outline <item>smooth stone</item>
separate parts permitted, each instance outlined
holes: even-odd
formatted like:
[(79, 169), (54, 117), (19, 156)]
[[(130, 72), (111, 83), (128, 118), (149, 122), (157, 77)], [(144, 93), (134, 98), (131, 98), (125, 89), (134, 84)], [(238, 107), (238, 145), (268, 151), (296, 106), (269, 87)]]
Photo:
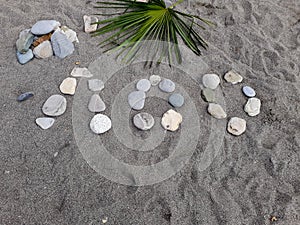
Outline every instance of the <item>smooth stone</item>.
[(158, 85), (161, 81), (161, 77), (158, 75), (151, 75), (149, 78), (149, 80), (152, 86), (154, 86)]
[(244, 111), (250, 116), (255, 116), (259, 114), (260, 113), (261, 103), (260, 99), (256, 98), (249, 98), (245, 106), (244, 107)]
[(30, 32), (30, 29), (26, 29), (21, 32), (20, 31), (19, 38), (16, 42), (16, 46), (18, 51), (19, 52), (23, 54), (27, 52), (32, 44), (34, 39), (34, 35)]
[(96, 114), (92, 119), (90, 123), (90, 127), (93, 132), (97, 134), (101, 134), (106, 132), (110, 130), (112, 126), (111, 120), (108, 116), (101, 114)]
[(143, 130), (147, 130), (151, 129), (154, 125), (155, 121), (152, 115), (148, 113), (144, 112), (143, 112), (135, 115), (133, 119), (133, 123), (138, 129)]
[(51, 118), (43, 117), (41, 118), (37, 118), (36, 120), (36, 124), (41, 127), (41, 128), (45, 130), (48, 129), (53, 126), (53, 125), (55, 121), (55, 119)]
[(202, 79), (203, 85), (207, 88), (213, 89), (213, 90), (217, 88), (220, 83), (220, 79), (218, 75), (214, 74), (205, 74)]
[(94, 92), (103, 90), (104, 88), (104, 82), (102, 80), (96, 79), (90, 79), (92, 80), (88, 80), (88, 86), (90, 90)]
[(78, 36), (77, 38), (77, 33), (75, 31), (71, 29), (66, 26), (62, 26), (61, 29), (65, 34), (67, 37), (71, 42), (75, 42), (79, 43)]
[(232, 84), (236, 84), (241, 82), (243, 81), (243, 77), (237, 73), (233, 71), (229, 71), (224, 75), (224, 79), (228, 82)]
[(34, 57), (33, 53), (31, 49), (30, 49), (25, 53), (23, 54), (19, 52), (17, 52), (17, 58), (20, 64), (25, 64), (30, 61)]
[(101, 112), (105, 110), (106, 108), (106, 106), (104, 102), (98, 94), (93, 94), (90, 99), (88, 106), (89, 111), (94, 112)]
[(17, 97), (17, 101), (22, 102), (20, 101), (24, 101), (34, 96), (34, 93), (32, 92), (25, 92), (27, 93), (23, 93)]
[(175, 87), (175, 83), (169, 79), (163, 79), (159, 84), (159, 88), (164, 92), (170, 93), (174, 91), (176, 86)]
[(60, 95), (52, 95), (47, 99), (42, 108), (42, 110), (45, 115), (52, 116), (59, 116), (63, 114), (66, 110), (67, 104), (66, 98), (64, 96)]
[(36, 58), (44, 59), (52, 56), (53, 54), (52, 46), (50, 42), (51, 41), (45, 41), (43, 42), (33, 49), (33, 54), (34, 54)]
[(97, 30), (97, 26), (99, 25), (96, 24), (91, 25), (93, 24), (91, 23), (95, 23), (98, 22), (98, 18), (97, 17), (84, 15), (83, 20), (84, 18), (84, 30), (86, 33), (90, 33), (95, 31)]
[(146, 97), (146, 96), (145, 92), (141, 91), (133, 91), (135, 92), (131, 92), (128, 96), (128, 102), (131, 108), (136, 110), (140, 110), (143, 109)]
[(151, 87), (151, 84), (149, 80), (147, 79), (142, 79), (138, 81), (136, 85), (137, 90), (145, 92), (149, 91)]
[(168, 100), (171, 105), (175, 107), (181, 107), (184, 103), (184, 97), (182, 95), (178, 93), (176, 93), (172, 94), (169, 98), (169, 100)]
[(183, 119), (180, 113), (177, 112), (171, 109), (164, 113), (164, 114), (161, 121), (161, 124), (165, 130), (174, 131), (176, 131), (179, 127)]
[(60, 85), (60, 91), (64, 94), (74, 95), (75, 93), (76, 88), (77, 84), (77, 82), (75, 78), (71, 78), (69, 77), (65, 79), (64, 79)]
[(208, 110), (209, 114), (213, 116), (214, 118), (219, 119), (223, 119), (227, 117), (227, 114), (226, 113), (220, 105), (215, 103), (209, 103)]
[(243, 93), (248, 97), (254, 97), (256, 94), (255, 90), (252, 88), (248, 86), (244, 86), (242, 89)]
[(209, 102), (214, 102), (215, 100), (215, 93), (212, 89), (208, 88), (204, 88), (201, 92), (201, 95), (204, 101)]
[(36, 35), (42, 35), (47, 34), (58, 28), (61, 24), (58, 21), (54, 20), (40, 20), (42, 21), (38, 21), (36, 24), (35, 23), (31, 29), (31, 32)]
[(230, 133), (236, 136), (238, 136), (242, 134), (246, 131), (246, 121), (243, 119), (236, 117), (234, 117), (230, 119), (228, 123), (227, 130)]
[(60, 58), (62, 59), (72, 54), (74, 51), (75, 50), (74, 45), (61, 30), (57, 30), (52, 34), (51, 39), (53, 50), (55, 55)]
[(82, 68), (76, 67), (72, 70), (71, 75), (71, 76), (76, 77), (80, 77), (89, 78), (93, 76), (93, 74), (86, 68)]

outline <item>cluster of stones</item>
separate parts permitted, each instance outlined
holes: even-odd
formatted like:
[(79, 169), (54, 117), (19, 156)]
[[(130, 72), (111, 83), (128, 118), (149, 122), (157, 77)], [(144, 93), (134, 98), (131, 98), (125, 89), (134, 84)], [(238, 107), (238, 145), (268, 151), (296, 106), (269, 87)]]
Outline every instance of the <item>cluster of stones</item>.
[[(135, 110), (141, 110), (144, 108), (146, 96), (146, 92), (150, 90), (151, 86), (158, 86), (160, 90), (166, 93), (171, 93), (175, 91), (176, 87), (175, 83), (168, 79), (163, 79), (157, 75), (153, 75), (148, 79), (142, 79), (137, 82), (136, 87), (137, 90), (132, 92), (128, 95), (128, 102), (131, 108)], [(162, 115), (161, 123), (162, 127), (166, 130), (172, 131), (176, 131), (179, 127), (182, 121), (182, 115), (174, 110), (170, 109)], [(150, 113), (144, 112), (136, 114), (133, 118), (133, 123), (138, 129), (143, 130), (150, 130), (154, 126), (155, 122), (153, 117)], [(183, 106), (184, 102), (184, 97), (179, 93), (174, 93), (170, 95), (168, 100), (169, 104), (176, 108)]]

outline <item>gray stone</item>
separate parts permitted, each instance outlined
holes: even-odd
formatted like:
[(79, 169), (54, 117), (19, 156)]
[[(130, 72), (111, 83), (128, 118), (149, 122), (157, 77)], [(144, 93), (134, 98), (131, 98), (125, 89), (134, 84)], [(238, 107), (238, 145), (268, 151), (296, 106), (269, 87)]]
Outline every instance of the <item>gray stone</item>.
[(45, 41), (43, 42), (36, 47), (34, 48), (33, 53), (34, 54), (36, 58), (44, 59), (52, 56), (53, 54), (52, 46), (50, 42), (51, 41)]
[(159, 88), (164, 92), (170, 93), (174, 91), (176, 86), (175, 87), (175, 83), (172, 81), (168, 79), (163, 79), (159, 84)]
[(34, 96), (34, 93), (32, 92), (25, 92), (27, 93), (23, 93), (17, 97), (17, 101), (22, 102), (20, 101), (24, 101)]
[(36, 24), (35, 23), (31, 29), (31, 32), (36, 35), (42, 35), (47, 34), (58, 28), (61, 24), (57, 21), (53, 20), (40, 20), (42, 21), (38, 21)]
[(258, 115), (260, 113), (261, 103), (260, 99), (256, 98), (249, 98), (247, 102), (245, 106), (244, 105), (244, 110), (248, 115), (253, 117), (254, 116)]
[(101, 134), (106, 132), (110, 130), (112, 126), (111, 120), (108, 116), (101, 114), (96, 114), (92, 119), (90, 123), (90, 127), (93, 132), (97, 134)]
[(168, 100), (171, 105), (175, 107), (181, 107), (184, 103), (184, 97), (182, 95), (178, 93), (176, 93), (172, 94), (169, 98), (169, 100)]
[(104, 82), (98, 79), (90, 79), (92, 80), (88, 80), (88, 86), (90, 90), (94, 92), (101, 91), (103, 88), (104, 90)]
[(82, 68), (76, 67), (72, 70), (71, 75), (71, 76), (76, 77), (80, 77), (89, 78), (93, 76), (93, 74), (86, 68)]
[(161, 77), (157, 75), (151, 75), (149, 79), (150, 82), (152, 86), (154, 86), (158, 85), (161, 81)]
[(30, 61), (34, 57), (33, 53), (31, 49), (29, 49), (26, 53), (22, 54), (19, 52), (17, 52), (17, 58), (20, 64), (25, 64)]
[(36, 124), (41, 127), (41, 128), (45, 130), (48, 129), (53, 126), (53, 125), (55, 121), (55, 119), (46, 117), (41, 117), (43, 118), (37, 118), (36, 120)]
[(220, 83), (220, 79), (218, 75), (214, 74), (205, 74), (202, 79), (203, 85), (207, 88), (213, 89), (213, 90), (217, 88), (217, 87)]
[(133, 91), (135, 92), (131, 92), (128, 96), (128, 102), (131, 108), (136, 110), (140, 110), (143, 109), (145, 101), (146, 96), (145, 92), (141, 91)]
[(106, 108), (106, 106), (104, 102), (98, 94), (93, 94), (90, 99), (88, 106), (89, 111), (94, 112), (101, 112), (105, 110)]
[(42, 108), (42, 110), (45, 115), (52, 116), (59, 116), (63, 114), (66, 110), (67, 104), (66, 98), (64, 96), (60, 95), (52, 95), (47, 99)]
[(183, 118), (182, 118), (181, 114), (171, 109), (164, 113), (164, 114), (161, 121), (161, 124), (165, 130), (174, 131), (175, 131), (180, 128), (179, 127), (182, 122)]
[(248, 86), (244, 86), (242, 89), (243, 93), (248, 97), (254, 97), (256, 94), (255, 90), (252, 88)]
[(66, 26), (62, 26), (61, 29), (67, 37), (71, 42), (75, 42), (79, 43), (78, 36), (77, 38), (77, 33), (73, 30), (69, 28)]
[(62, 59), (70, 55), (74, 52), (74, 45), (61, 30), (56, 30), (51, 37), (51, 40), (54, 53), (56, 56)]
[(95, 24), (92, 24), (98, 22), (98, 18), (97, 17), (84, 15), (83, 20), (84, 18), (84, 30), (86, 33), (90, 33), (95, 31), (97, 30), (97, 26), (99, 25)]
[(155, 122), (153, 117), (152, 115), (148, 113), (143, 112), (135, 115), (133, 119), (133, 122), (136, 127), (141, 130), (147, 130), (151, 129), (154, 125)]
[(224, 79), (228, 82), (232, 84), (236, 84), (241, 82), (243, 81), (243, 77), (237, 73), (233, 71), (229, 71), (224, 75)]
[(209, 114), (213, 116), (214, 118), (219, 119), (223, 119), (227, 117), (227, 115), (225, 111), (223, 109), (219, 104), (211, 103), (209, 103), (208, 110)]
[(246, 131), (246, 121), (243, 119), (236, 117), (234, 117), (230, 119), (227, 126), (227, 131), (232, 134), (236, 136), (238, 136), (242, 134)]
[(214, 102), (215, 100), (215, 93), (212, 89), (208, 88), (204, 88), (201, 93), (201, 95), (204, 101), (209, 102)]
[(19, 38), (16, 42), (16, 46), (18, 51), (19, 52), (23, 54), (27, 52), (32, 44), (34, 39), (34, 35), (30, 32), (30, 29), (27, 29), (20, 32)]
[(137, 90), (145, 92), (149, 91), (151, 87), (151, 84), (149, 80), (147, 79), (142, 79), (138, 81), (136, 85)]

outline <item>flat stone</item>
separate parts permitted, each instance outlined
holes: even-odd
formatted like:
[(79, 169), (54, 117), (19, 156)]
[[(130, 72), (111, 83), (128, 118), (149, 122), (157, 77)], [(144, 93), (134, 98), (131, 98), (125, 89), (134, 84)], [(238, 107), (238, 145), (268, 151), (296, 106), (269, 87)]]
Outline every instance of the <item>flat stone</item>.
[(65, 79), (64, 79), (61, 84), (59, 88), (60, 88), (60, 91), (64, 94), (74, 95), (75, 93), (76, 88), (77, 84), (77, 82), (75, 78), (71, 78), (69, 77)]
[(147, 130), (151, 129), (154, 125), (155, 121), (152, 115), (148, 113), (144, 112), (143, 112), (135, 115), (133, 119), (133, 123), (138, 129), (143, 130)]
[(59, 116), (63, 114), (66, 110), (67, 104), (66, 98), (64, 96), (60, 95), (52, 95), (47, 99), (42, 108), (42, 110), (45, 115), (52, 116)]
[(230, 119), (228, 123), (227, 130), (230, 133), (236, 136), (238, 136), (242, 134), (246, 131), (246, 121), (243, 119), (236, 117), (234, 117)]
[(96, 24), (92, 25), (92, 23), (94, 23), (98, 22), (98, 18), (97, 17), (84, 15), (83, 19), (84, 21), (84, 30), (86, 33), (90, 33), (95, 31), (97, 30), (97, 26), (99, 25)]
[(55, 119), (46, 117), (41, 117), (43, 118), (37, 118), (36, 120), (36, 124), (40, 127), (45, 130), (48, 129), (53, 126), (53, 125), (55, 121)]
[(17, 97), (17, 101), (21, 102), (26, 100), (34, 96), (34, 93), (32, 92), (25, 92), (27, 93), (23, 93)]
[(106, 108), (106, 106), (104, 102), (98, 94), (93, 94), (90, 99), (88, 106), (89, 111), (92, 112), (101, 112), (105, 110)]
[(172, 94), (169, 98), (169, 100), (168, 100), (171, 105), (175, 107), (181, 107), (184, 103), (184, 97), (182, 95), (178, 93), (176, 93)]
[(220, 105), (215, 103), (209, 103), (208, 110), (209, 114), (213, 116), (214, 118), (219, 119), (223, 119), (227, 117), (227, 114), (226, 113)]
[(52, 34), (51, 38), (52, 46), (54, 54), (58, 57), (62, 59), (72, 54), (74, 51), (75, 50), (74, 45), (61, 30), (57, 30)]
[(242, 89), (243, 93), (248, 97), (254, 97), (256, 94), (255, 90), (249, 86), (244, 86)]
[(229, 71), (224, 75), (224, 79), (228, 82), (232, 84), (236, 84), (241, 82), (243, 81), (243, 77), (237, 73), (233, 71)]
[(51, 41), (45, 41), (43, 42), (36, 47), (34, 48), (33, 53), (34, 54), (36, 58), (44, 59), (52, 56), (53, 54), (52, 46), (50, 42)]
[(137, 90), (145, 92), (149, 91), (151, 87), (151, 84), (149, 80), (147, 79), (142, 79), (138, 81), (136, 85)]
[(247, 102), (245, 106), (244, 105), (244, 110), (248, 115), (253, 117), (254, 116), (258, 115), (260, 113), (261, 103), (260, 99), (256, 98), (249, 98)]
[(176, 131), (179, 127), (183, 119), (180, 113), (177, 112), (171, 109), (164, 113), (164, 114), (161, 121), (161, 124), (165, 130), (174, 131)]
[(38, 21), (36, 24), (35, 23), (31, 29), (31, 32), (36, 35), (42, 35), (47, 34), (58, 28), (61, 24), (58, 21), (54, 20), (40, 20), (42, 21)]
[(204, 101), (209, 102), (214, 102), (215, 100), (215, 93), (212, 89), (208, 88), (204, 88), (201, 92), (201, 95)]
[(163, 79), (159, 84), (159, 88), (164, 92), (170, 93), (174, 91), (176, 86), (175, 87), (175, 83), (169, 79)]
[(128, 102), (131, 108), (136, 110), (140, 110), (143, 109), (145, 101), (146, 96), (145, 92), (141, 91), (133, 91), (135, 92), (131, 92), (128, 96)]
[(213, 90), (217, 88), (217, 87), (220, 83), (220, 79), (218, 75), (214, 74), (205, 74), (202, 79), (203, 85), (207, 88), (213, 89)]
[(79, 43), (78, 36), (77, 38), (77, 33), (73, 30), (69, 28), (66, 26), (62, 26), (61, 29), (67, 37), (71, 42), (75, 42)]
[(90, 79), (92, 80), (88, 80), (88, 86), (91, 91), (95, 92), (100, 91), (104, 89), (104, 82), (102, 80), (96, 79)]
[(93, 76), (93, 74), (86, 68), (82, 68), (76, 67), (72, 70), (71, 75), (71, 76), (76, 77), (80, 77), (89, 78)]
[(29, 49), (26, 53), (22, 54), (19, 52), (17, 52), (17, 58), (20, 64), (25, 64), (30, 61), (34, 57), (33, 53), (31, 49)]
[(19, 52), (23, 54), (27, 52), (32, 44), (34, 39), (34, 35), (30, 32), (30, 29), (26, 29), (21, 32), (20, 31), (19, 38), (16, 42), (16, 46), (18, 51)]
[(161, 81), (161, 77), (157, 75), (151, 75), (149, 79), (150, 82), (152, 86), (154, 86), (158, 85)]
[(97, 134), (101, 134), (106, 132), (110, 130), (112, 126), (111, 120), (108, 116), (101, 114), (96, 114), (92, 119), (90, 123), (90, 127), (93, 132)]

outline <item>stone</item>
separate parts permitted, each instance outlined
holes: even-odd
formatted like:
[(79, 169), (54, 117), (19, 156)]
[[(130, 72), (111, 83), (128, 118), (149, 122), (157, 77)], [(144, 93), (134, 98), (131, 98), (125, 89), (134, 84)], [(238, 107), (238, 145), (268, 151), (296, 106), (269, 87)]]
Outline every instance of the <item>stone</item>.
[(176, 93), (172, 94), (169, 98), (169, 100), (168, 100), (171, 105), (175, 107), (181, 107), (184, 103), (184, 97), (182, 95), (178, 93)]
[(92, 112), (101, 112), (105, 110), (106, 108), (106, 106), (104, 102), (98, 94), (93, 94), (90, 99), (88, 106), (89, 111)]
[(108, 116), (101, 114), (96, 114), (92, 119), (90, 123), (90, 127), (93, 132), (97, 134), (101, 134), (106, 132), (110, 130), (112, 126), (111, 120)]
[(48, 116), (59, 116), (63, 114), (66, 110), (67, 104), (66, 98), (64, 96), (60, 95), (52, 95), (47, 99), (42, 108), (43, 113)]
[(65, 79), (64, 79), (60, 85), (60, 91), (64, 94), (74, 95), (75, 93), (76, 88), (77, 84), (77, 82), (75, 78), (71, 78), (69, 77)]
[(217, 88), (220, 83), (220, 79), (218, 75), (214, 74), (205, 74), (202, 79), (203, 85), (207, 88), (213, 89), (213, 90)]
[(213, 116), (214, 118), (219, 119), (223, 119), (227, 117), (227, 114), (226, 113), (220, 105), (215, 103), (209, 103), (208, 110), (209, 114)]
[(138, 81), (136, 85), (137, 90), (145, 92), (149, 91), (151, 87), (151, 84), (149, 80), (147, 79), (142, 79)]
[(164, 92), (170, 93), (174, 91), (175, 89), (175, 83), (172, 81), (168, 79), (163, 79), (159, 84), (159, 88)]
[(135, 115), (133, 119), (133, 123), (135, 126), (136, 127), (141, 130), (150, 130), (154, 125), (155, 121), (152, 115), (148, 113), (144, 112), (143, 112)]
[(252, 88), (248, 86), (244, 86), (242, 89), (243, 93), (248, 97), (254, 97), (256, 94), (255, 90)]
[(43, 59), (50, 57), (53, 55), (52, 45), (51, 45), (50, 41), (45, 41), (43, 42), (39, 45), (33, 49), (33, 54), (34, 54), (36, 58)]
[(38, 47), (37, 46), (45, 41), (50, 41), (51, 39), (52, 34), (50, 33), (46, 35), (44, 35), (36, 39), (32, 44), (34, 47)]
[(61, 24), (58, 21), (54, 20), (40, 20), (42, 21), (38, 21), (36, 24), (35, 23), (31, 29), (31, 32), (35, 35), (42, 35), (47, 34), (58, 28)]
[(25, 53), (23, 54), (19, 52), (17, 52), (17, 58), (20, 64), (25, 64), (30, 61), (34, 57), (33, 53), (31, 49), (30, 49)]
[(32, 92), (25, 92), (27, 93), (23, 93), (17, 97), (17, 101), (21, 102), (26, 100), (34, 96), (34, 93)]
[(236, 136), (238, 136), (242, 134), (246, 131), (246, 121), (243, 119), (236, 117), (234, 117), (230, 119), (228, 123), (227, 130), (230, 133)]
[(161, 81), (161, 77), (157, 75), (151, 75), (149, 78), (149, 80), (152, 86), (154, 86), (158, 85)]
[(84, 18), (84, 30), (86, 33), (90, 33), (93, 32), (97, 30), (97, 26), (99, 25), (95, 24), (92, 24), (98, 22), (98, 18), (97, 17), (84, 15), (83, 20)]
[(71, 42), (75, 42), (79, 43), (78, 36), (77, 38), (77, 33), (75, 31), (71, 29), (66, 26), (62, 26), (61, 29), (65, 34), (67, 37)]
[(88, 86), (91, 91), (95, 92), (100, 91), (104, 89), (104, 82), (98, 79), (90, 79), (92, 80), (88, 80)]
[(183, 118), (182, 118), (181, 114), (171, 109), (164, 113), (164, 114), (161, 121), (161, 124), (165, 130), (174, 131), (176, 131), (179, 127), (182, 122)]
[(243, 77), (237, 73), (233, 71), (229, 71), (224, 75), (224, 79), (228, 82), (232, 84), (236, 84), (241, 82), (243, 81)]
[(26, 53), (29, 49), (31, 45), (32, 44), (34, 39), (34, 35), (30, 32), (30, 29), (27, 29), (20, 32), (18, 40), (16, 41), (16, 45), (18, 52), (22, 53), (22, 54)]
[(61, 30), (57, 30), (52, 34), (51, 39), (53, 51), (56, 56), (62, 59), (72, 54), (74, 51), (75, 50), (74, 45)]
[(261, 103), (260, 99), (256, 98), (249, 98), (247, 102), (244, 107), (244, 110), (248, 115), (253, 117), (254, 116), (258, 115), (260, 113)]
[(53, 126), (53, 125), (55, 121), (55, 119), (46, 117), (41, 117), (43, 118), (37, 118), (36, 120), (36, 124), (42, 128), (44, 130), (48, 129)]
[(201, 92), (201, 95), (204, 101), (209, 102), (214, 102), (215, 100), (215, 93), (212, 89), (208, 88), (204, 88)]
[[(164, 0), (164, 2), (166, 6), (166, 8), (168, 8), (172, 6), (174, 3), (172, 1), (168, 0)], [(174, 8), (176, 7), (171, 7), (173, 8)]]
[(135, 92), (131, 92), (128, 96), (128, 102), (131, 108), (136, 110), (140, 110), (143, 109), (145, 101), (146, 96), (145, 92), (141, 91), (133, 91)]
[(82, 68), (76, 67), (72, 70), (71, 75), (71, 76), (76, 77), (80, 77), (89, 78), (93, 76), (93, 74), (86, 68)]

